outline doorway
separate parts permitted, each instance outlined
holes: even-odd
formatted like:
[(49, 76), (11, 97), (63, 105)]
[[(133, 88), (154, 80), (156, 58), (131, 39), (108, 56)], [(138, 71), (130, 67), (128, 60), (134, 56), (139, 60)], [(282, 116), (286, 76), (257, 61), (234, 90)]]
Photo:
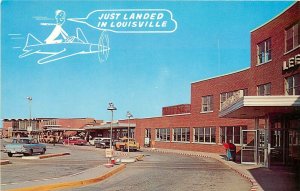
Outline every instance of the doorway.
[(241, 154), (241, 163), (244, 164), (257, 164), (257, 153), (258, 149), (257, 138), (257, 130), (242, 130), (242, 137)]

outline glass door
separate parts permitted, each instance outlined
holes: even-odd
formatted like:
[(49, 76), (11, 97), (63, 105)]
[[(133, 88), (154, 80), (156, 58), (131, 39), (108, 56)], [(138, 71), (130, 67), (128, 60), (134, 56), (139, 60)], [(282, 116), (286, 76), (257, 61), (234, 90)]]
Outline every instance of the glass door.
[(282, 124), (279, 122), (273, 122), (275, 123), (271, 124), (270, 137), (271, 141), (270, 142), (271, 146), (270, 155), (270, 161), (271, 165), (283, 165), (285, 162), (285, 147), (287, 146), (286, 143), (286, 139), (285, 135), (286, 133), (282, 127)]
[(241, 136), (243, 140), (242, 139), (241, 152), (241, 163), (244, 164), (257, 164), (257, 143), (257, 130), (242, 130), (242, 134)]
[(151, 145), (151, 129), (150, 128), (146, 128), (145, 131), (144, 146), (146, 147), (150, 147)]

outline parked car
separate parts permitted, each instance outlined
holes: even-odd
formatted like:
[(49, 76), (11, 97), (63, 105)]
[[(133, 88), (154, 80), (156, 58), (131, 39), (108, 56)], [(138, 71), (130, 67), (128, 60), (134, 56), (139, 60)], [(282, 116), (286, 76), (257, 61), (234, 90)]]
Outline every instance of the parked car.
[(129, 141), (127, 137), (122, 137), (124, 138), (121, 138), (119, 142), (116, 142), (116, 146), (115, 144), (116, 150), (121, 150), (126, 151), (128, 148), (129, 146), (129, 150), (136, 151), (140, 149), (140, 147), (139, 143), (134, 140), (136, 139), (130, 138), (129, 137)]
[(34, 139), (26, 137), (22, 137), (20, 138), (13, 138), (12, 143), (8, 144), (4, 146), (4, 152), (8, 154), (9, 157), (12, 157), (14, 153), (15, 154), (22, 154), (26, 156), (30, 156), (36, 153), (44, 154), (46, 151), (46, 145), (44, 144), (39, 143), (37, 139)]
[(99, 140), (95, 141), (95, 146), (96, 148), (100, 148), (104, 149), (105, 148), (109, 148), (110, 146), (110, 138), (102, 138)]
[(95, 137), (90, 140), (89, 141), (90, 146), (91, 145), (95, 145), (95, 142), (99, 141), (103, 139), (102, 137)]
[(73, 136), (71, 137), (67, 138), (69, 139), (64, 139), (63, 144), (68, 145), (66, 144), (75, 145), (86, 145), (87, 143), (87, 141), (79, 137)]

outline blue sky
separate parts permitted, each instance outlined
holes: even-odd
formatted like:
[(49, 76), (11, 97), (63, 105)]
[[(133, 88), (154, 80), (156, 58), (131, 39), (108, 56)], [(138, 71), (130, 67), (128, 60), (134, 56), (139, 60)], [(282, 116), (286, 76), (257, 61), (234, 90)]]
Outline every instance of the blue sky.
[[(116, 119), (125, 119), (126, 111), (130, 111), (136, 118), (160, 116), (162, 107), (172, 105), (190, 103), (190, 83), (196, 81), (243, 69), (250, 66), (250, 31), (266, 22), (290, 6), (293, 2), (279, 2), (263, 1), (255, 2), (233, 1), (212, 2), (194, 1), (101, 1), (27, 1), (2, 1), (1, 6), (1, 118), (29, 118), (29, 108), (26, 96), (32, 96), (32, 117), (92, 117), (105, 120), (110, 120), (110, 113), (106, 110), (109, 102), (113, 102), (118, 109), (114, 114)], [(166, 9), (171, 11), (178, 26), (176, 31), (172, 33), (148, 34), (136, 34), (108, 32), (110, 44), (110, 52), (107, 62), (99, 63), (97, 54), (79, 55), (41, 65), (36, 61), (46, 56), (36, 54), (23, 58), (19, 58), (26, 43), (27, 34), (30, 33), (42, 42), (48, 37), (55, 26), (42, 26), (40, 22), (54, 22), (55, 12), (59, 9), (65, 11), (67, 18), (84, 18), (91, 12), (95, 10), (122, 9)], [(64, 30), (70, 35), (75, 35), (76, 28), (81, 28), (89, 42), (98, 43), (101, 32), (81, 23), (66, 21), (63, 26)], [(11, 34), (21, 34), (16, 37)], [(42, 21), (37, 19), (43, 17)]]

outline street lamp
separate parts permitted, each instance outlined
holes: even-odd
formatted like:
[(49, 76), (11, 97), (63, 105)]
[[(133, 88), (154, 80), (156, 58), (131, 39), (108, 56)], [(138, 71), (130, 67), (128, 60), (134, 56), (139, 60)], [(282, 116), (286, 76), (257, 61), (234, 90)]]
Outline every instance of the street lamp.
[(111, 101), (109, 104), (109, 107), (106, 109), (109, 110), (112, 112), (111, 122), (110, 131), (110, 149), (112, 149), (112, 132), (113, 118), (113, 111), (116, 110), (117, 110), (117, 109)]
[(129, 150), (129, 144), (130, 130), (130, 118), (134, 117), (133, 116), (129, 111), (127, 111), (128, 123), (128, 143), (127, 141), (128, 155), (129, 153), (130, 148)]
[(31, 107), (32, 97), (28, 96), (27, 99), (28, 99), (29, 107), (29, 128), (27, 128), (28, 133), (30, 134), (31, 129), (32, 131), (31, 120)]

